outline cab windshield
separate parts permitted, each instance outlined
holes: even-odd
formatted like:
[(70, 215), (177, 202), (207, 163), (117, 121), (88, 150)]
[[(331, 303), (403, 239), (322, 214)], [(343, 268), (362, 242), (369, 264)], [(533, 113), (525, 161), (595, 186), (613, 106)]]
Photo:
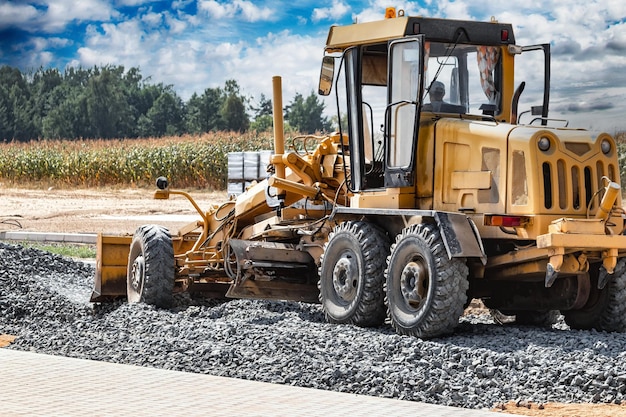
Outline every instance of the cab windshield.
[[(417, 38), (406, 38), (386, 44), (377, 44), (353, 47), (344, 51), (336, 81), (336, 89), (339, 121), (343, 130), (358, 144), (352, 149), (353, 165), (363, 167), (362, 172), (353, 172), (351, 186), (356, 190), (381, 187), (383, 183), (383, 172), (391, 169), (410, 170), (411, 152), (417, 130), (415, 122), (418, 104), (422, 106), (420, 114), (439, 113), (487, 115), (491, 116), (501, 113), (502, 63), (499, 47), (424, 41), (422, 59)], [(396, 176), (392, 175), (385, 179), (385, 187)], [(407, 186), (393, 183), (394, 186)]]
[[(430, 111), (462, 114), (491, 115), (498, 114), (501, 107), (501, 67), (500, 48), (491, 46), (425, 42), (425, 72), (422, 102), (424, 111)], [(361, 91), (365, 124), (366, 146), (372, 142), (373, 154), (382, 153), (384, 113), (388, 100), (387, 88), (388, 52), (385, 45), (365, 46), (362, 53), (362, 66)], [(438, 106), (433, 104), (437, 94), (441, 94), (443, 89), (441, 101), (446, 104)], [(417, 100), (417, 97), (407, 97), (408, 100)], [(346, 102), (345, 97), (339, 102)], [(370, 135), (374, 140), (370, 142)]]
[[(493, 115), (497, 113), (500, 107), (501, 91), (500, 51), (498, 47), (475, 45), (466, 45), (430, 42), (425, 42), (425, 84), (423, 101), (425, 110), (458, 113), (486, 114)], [(443, 106), (436, 104), (444, 102)]]

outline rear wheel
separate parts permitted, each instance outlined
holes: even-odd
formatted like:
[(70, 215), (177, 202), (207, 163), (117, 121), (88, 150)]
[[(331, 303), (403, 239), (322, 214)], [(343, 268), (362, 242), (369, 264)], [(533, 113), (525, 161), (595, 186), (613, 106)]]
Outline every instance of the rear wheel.
[(606, 278), (607, 272), (604, 267), (590, 269), (591, 279), (591, 293), (588, 301), (582, 309), (565, 311), (562, 311), (565, 321), (572, 329), (592, 329), (608, 331), (626, 332), (626, 258), (623, 258), (618, 261), (613, 275), (608, 277), (608, 281), (603, 289), (597, 289), (597, 281)]
[(327, 321), (332, 323), (351, 324), (362, 326), (377, 326), (383, 323), (385, 316), (383, 284), (385, 260), (389, 252), (389, 242), (383, 231), (370, 223), (349, 221), (336, 226), (325, 245), (319, 268), (319, 298)]
[(385, 284), (388, 315), (392, 325), (399, 334), (415, 336), (423, 338), (435, 337), (449, 333), (457, 326), (467, 300), (468, 280), (468, 269), (463, 259), (449, 259), (438, 229), (435, 225), (419, 224), (404, 229), (391, 248), (391, 253), (388, 259)]
[(130, 249), (127, 271), (127, 297), (129, 303), (142, 302), (164, 308), (170, 306), (173, 299), (172, 292), (175, 278), (174, 261), (174, 254), (171, 237), (168, 230), (162, 226), (152, 225), (146, 225), (138, 228), (133, 238)]

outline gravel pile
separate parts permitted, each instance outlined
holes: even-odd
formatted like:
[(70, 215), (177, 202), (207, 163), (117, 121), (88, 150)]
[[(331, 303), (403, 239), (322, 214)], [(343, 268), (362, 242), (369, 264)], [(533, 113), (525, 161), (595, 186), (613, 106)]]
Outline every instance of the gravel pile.
[(396, 335), (389, 326), (372, 329), (326, 324), (319, 306), (302, 303), (240, 300), (200, 302), (181, 297), (175, 308), (162, 311), (149, 306), (120, 303), (95, 307), (89, 303), (94, 274), (94, 267), (43, 252), (0, 243), (0, 332), (18, 336), (11, 349), (239, 378), (469, 408), (485, 408), (511, 400), (542, 402), (622, 402), (626, 392), (626, 339), (625, 335), (570, 330), (561, 322), (548, 330), (521, 326), (496, 324), (486, 315), (467, 315), (453, 336), (427, 341)]

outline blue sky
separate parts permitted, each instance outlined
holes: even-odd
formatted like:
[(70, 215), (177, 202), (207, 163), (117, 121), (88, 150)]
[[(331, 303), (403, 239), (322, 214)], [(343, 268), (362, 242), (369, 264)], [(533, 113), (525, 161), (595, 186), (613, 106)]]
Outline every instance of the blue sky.
[[(201, 93), (205, 88), (223, 86), (227, 79), (237, 79), (243, 93), (255, 100), (262, 94), (271, 98), (271, 78), (275, 75), (283, 76), (284, 102), (288, 103), (297, 92), (307, 95), (316, 88), (323, 48), (330, 25), (382, 19), (386, 6), (395, 6), (409, 14), (444, 18), (488, 20), (493, 16), (514, 26), (517, 44), (552, 43), (551, 116), (567, 119), (572, 126), (609, 131), (626, 130), (626, 3), (622, 0), (512, 0), (505, 2), (485, 2), (481, 0), (426, 0), (410, 2), (321, 0), (313, 1), (182, 0), (172, 1), (128, 0), (58, 0), (14, 1), (0, 0), (0, 65), (10, 65), (27, 71), (38, 68), (76, 66), (89, 67), (109, 64), (140, 68), (142, 75), (155, 83), (171, 84), (185, 101), (194, 92)], [(525, 95), (539, 90), (529, 82), (531, 68), (526, 68), (527, 84)], [(333, 111), (330, 101), (326, 110)]]

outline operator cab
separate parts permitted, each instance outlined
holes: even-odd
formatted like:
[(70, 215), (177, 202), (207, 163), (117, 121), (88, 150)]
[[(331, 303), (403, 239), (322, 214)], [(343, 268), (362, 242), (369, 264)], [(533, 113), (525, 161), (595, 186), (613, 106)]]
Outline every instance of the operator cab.
[[(511, 25), (494, 22), (479, 22), (407, 17), (401, 17), (342, 27), (331, 27), (322, 66), (319, 94), (329, 95), (334, 82), (340, 133), (349, 136), (350, 164), (348, 186), (353, 192), (383, 188), (411, 187), (415, 185), (415, 163), (420, 124), (443, 117), (464, 117), (470, 115), (495, 121), (510, 122), (511, 102), (513, 95), (513, 53), (520, 53), (512, 48), (515, 42)], [(434, 101), (442, 88), (444, 93), (441, 101)]]

